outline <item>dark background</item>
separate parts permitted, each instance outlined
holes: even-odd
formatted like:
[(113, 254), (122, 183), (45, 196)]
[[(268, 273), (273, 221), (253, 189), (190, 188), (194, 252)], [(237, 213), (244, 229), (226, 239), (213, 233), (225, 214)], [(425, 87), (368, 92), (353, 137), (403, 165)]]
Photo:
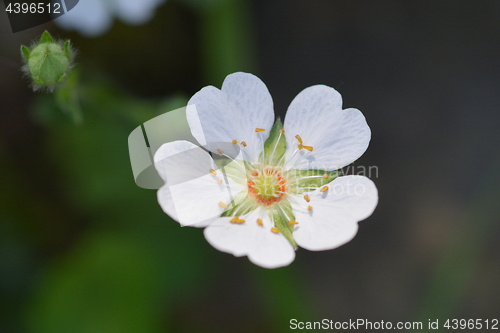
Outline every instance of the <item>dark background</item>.
[[(425, 328), (429, 319), (499, 319), (500, 282), (500, 173), (500, 1), (222, 1), (168, 0), (147, 25), (132, 28), (116, 20), (112, 30), (100, 38), (86, 39), (74, 32), (59, 31), (53, 22), (12, 35), (2, 6), (0, 30), (0, 332), (113, 332), (218, 331), (262, 332), (287, 331), (292, 317), (300, 321), (365, 319), (373, 321), (422, 321)], [(346, 107), (360, 108), (373, 132), (369, 148), (354, 166), (378, 166), (378, 176), (371, 175), (379, 190), (380, 202), (373, 215), (360, 223), (359, 233), (351, 242), (333, 251), (315, 252), (300, 249), (292, 266), (269, 271), (210, 247), (199, 229), (181, 228), (160, 210), (154, 191), (138, 188), (134, 183), (127, 148), (127, 135), (139, 124), (163, 112), (182, 106), (192, 94), (208, 84), (220, 87), (226, 74), (241, 70), (255, 73), (266, 83), (274, 99), (276, 114), (283, 117), (292, 98), (307, 86), (322, 83), (338, 89)], [(76, 126), (53, 94), (31, 92), (28, 79), (22, 77), (19, 47), (39, 37), (44, 29), (71, 42), (78, 50), (76, 95), (83, 114), (84, 123)]]

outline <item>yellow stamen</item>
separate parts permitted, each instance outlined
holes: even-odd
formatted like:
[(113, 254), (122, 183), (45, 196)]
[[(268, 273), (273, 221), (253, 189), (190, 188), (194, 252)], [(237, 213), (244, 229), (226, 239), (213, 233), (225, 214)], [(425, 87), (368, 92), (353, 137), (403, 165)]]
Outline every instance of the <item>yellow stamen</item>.
[(328, 190), (328, 186), (324, 186), (324, 187), (320, 189), (320, 192), (326, 192)]
[(245, 220), (241, 219), (237, 219), (237, 220), (232, 223), (241, 224), (242, 224), (246, 222)]
[(257, 128), (254, 130), (257, 132), (261, 132), (265, 131), (265, 129)]
[(257, 219), (257, 223), (259, 226), (263, 226), (264, 225), (261, 219)]
[(289, 221), (290, 226), (291, 225), (295, 225), (300, 224), (298, 222), (294, 221)]
[(323, 178), (326, 179), (330, 178), (329, 177), (329, 176), (326, 172), (324, 175), (323, 173)]
[(233, 140), (232, 142), (233, 144), (237, 144), (239, 142), (237, 140)]
[(238, 216), (234, 217), (234, 218), (230, 220), (230, 223), (236, 223), (236, 222), (239, 218), (239, 216)]
[(271, 228), (271, 232), (276, 233), (277, 234), (281, 232), (276, 228), (272, 227), (274, 228)]
[(217, 182), (220, 186), (223, 182), (222, 179), (217, 179)]
[(309, 150), (309, 151), (313, 151), (313, 147), (311, 146), (303, 146), (303, 148)]
[(303, 142), (300, 136), (298, 135), (294, 136), (296, 137), (300, 144), (304, 143)]
[(310, 204), (308, 207), (308, 211), (312, 211), (312, 207)]
[(210, 173), (214, 178), (217, 174), (216, 171), (214, 169), (210, 169)]
[(298, 146), (299, 150), (302, 150), (304, 148), (302, 144), (299, 144)]
[(283, 133), (284, 135), (285, 131), (284, 129), (280, 129), (279, 131), (282, 135)]
[(245, 141), (242, 141), (241, 143), (245, 148), (247, 145)]
[(219, 202), (219, 206), (222, 208), (227, 208), (227, 205), (225, 203), (221, 202)]
[(305, 198), (306, 202), (310, 202), (310, 196), (306, 194), (305, 196), (304, 194), (304, 200)]
[(217, 149), (217, 154), (219, 154), (219, 156), (225, 155), (224, 154), (224, 152), (218, 148)]

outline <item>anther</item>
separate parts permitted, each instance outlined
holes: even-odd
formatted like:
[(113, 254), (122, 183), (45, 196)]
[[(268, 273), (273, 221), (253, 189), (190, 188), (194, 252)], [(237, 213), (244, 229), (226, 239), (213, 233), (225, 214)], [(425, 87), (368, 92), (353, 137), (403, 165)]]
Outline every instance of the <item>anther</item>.
[(323, 193), (327, 191), (328, 190), (328, 186), (324, 186), (324, 187), (320, 189), (320, 192), (324, 192)]
[(236, 223), (236, 222), (239, 218), (239, 216), (235, 216), (234, 218), (230, 220), (230, 223)]
[(271, 233), (272, 232), (276, 234), (280, 233), (280, 231), (276, 228), (272, 227), (271, 229)]
[(289, 221), (290, 226), (291, 225), (295, 225), (300, 224), (298, 222), (294, 221)]
[(308, 150), (309, 151), (313, 151), (313, 147), (311, 146), (303, 146), (303, 148)]
[(294, 136), (296, 137), (300, 144), (304, 143), (303, 142), (300, 136), (298, 135)]
[(265, 129), (257, 128), (254, 130), (257, 132), (261, 132), (265, 131)]
[(216, 171), (214, 169), (210, 169), (210, 173), (214, 178), (217, 174)]
[(237, 144), (239, 142), (237, 140), (233, 140), (232, 142), (233, 144)]
[(245, 141), (242, 141), (241, 143), (245, 148), (247, 145)]
[(301, 150), (305, 147), (301, 144), (298, 145), (299, 150)]
[(219, 205), (220, 207), (225, 209), (226, 207), (227, 209), (227, 205), (225, 203), (221, 202), (219, 202)]
[(219, 156), (223, 156), (224, 153), (221, 149), (217, 149), (217, 151), (219, 155)]
[(256, 221), (259, 226), (263, 226), (264, 225), (261, 219), (259, 218), (258, 217), (257, 221)]
[(222, 179), (218, 179), (216, 180), (219, 185), (221, 185), (223, 183)]
[(306, 202), (310, 202), (310, 196), (306, 194), (305, 196), (304, 194), (304, 200), (305, 198)]
[(323, 178), (326, 179), (330, 178), (329, 177), (329, 176), (326, 172), (324, 175), (323, 173)]
[(312, 211), (312, 207), (310, 204), (308, 207), (308, 211)]
[(284, 129), (280, 129), (279, 131), (282, 135), (283, 133), (284, 135), (285, 131)]
[(238, 219), (233, 223), (242, 224), (246, 222), (244, 219)]

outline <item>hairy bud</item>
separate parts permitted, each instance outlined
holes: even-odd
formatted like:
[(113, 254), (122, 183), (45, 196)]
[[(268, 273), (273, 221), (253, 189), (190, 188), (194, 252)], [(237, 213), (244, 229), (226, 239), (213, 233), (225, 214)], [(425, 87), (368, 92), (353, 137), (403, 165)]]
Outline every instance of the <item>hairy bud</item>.
[(21, 45), (21, 54), (25, 61), (25, 65), (23, 67), (23, 71), (31, 78), (32, 84), (34, 90), (45, 89), (52, 91), (60, 85), (66, 78), (72, 66), (72, 61), (74, 52), (71, 47), (69, 39), (65, 42), (55, 41), (49, 33), (45, 30), (39, 42), (35, 43), (31, 48)]

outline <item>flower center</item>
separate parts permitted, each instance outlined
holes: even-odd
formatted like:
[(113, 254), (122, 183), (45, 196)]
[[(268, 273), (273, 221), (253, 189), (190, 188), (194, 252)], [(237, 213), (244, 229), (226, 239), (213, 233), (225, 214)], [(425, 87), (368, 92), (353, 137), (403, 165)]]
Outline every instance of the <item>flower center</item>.
[(259, 204), (268, 206), (280, 201), (283, 197), (287, 189), (286, 180), (280, 171), (274, 168), (267, 167), (262, 170), (254, 170), (249, 178), (248, 183), (249, 194), (254, 197)]

